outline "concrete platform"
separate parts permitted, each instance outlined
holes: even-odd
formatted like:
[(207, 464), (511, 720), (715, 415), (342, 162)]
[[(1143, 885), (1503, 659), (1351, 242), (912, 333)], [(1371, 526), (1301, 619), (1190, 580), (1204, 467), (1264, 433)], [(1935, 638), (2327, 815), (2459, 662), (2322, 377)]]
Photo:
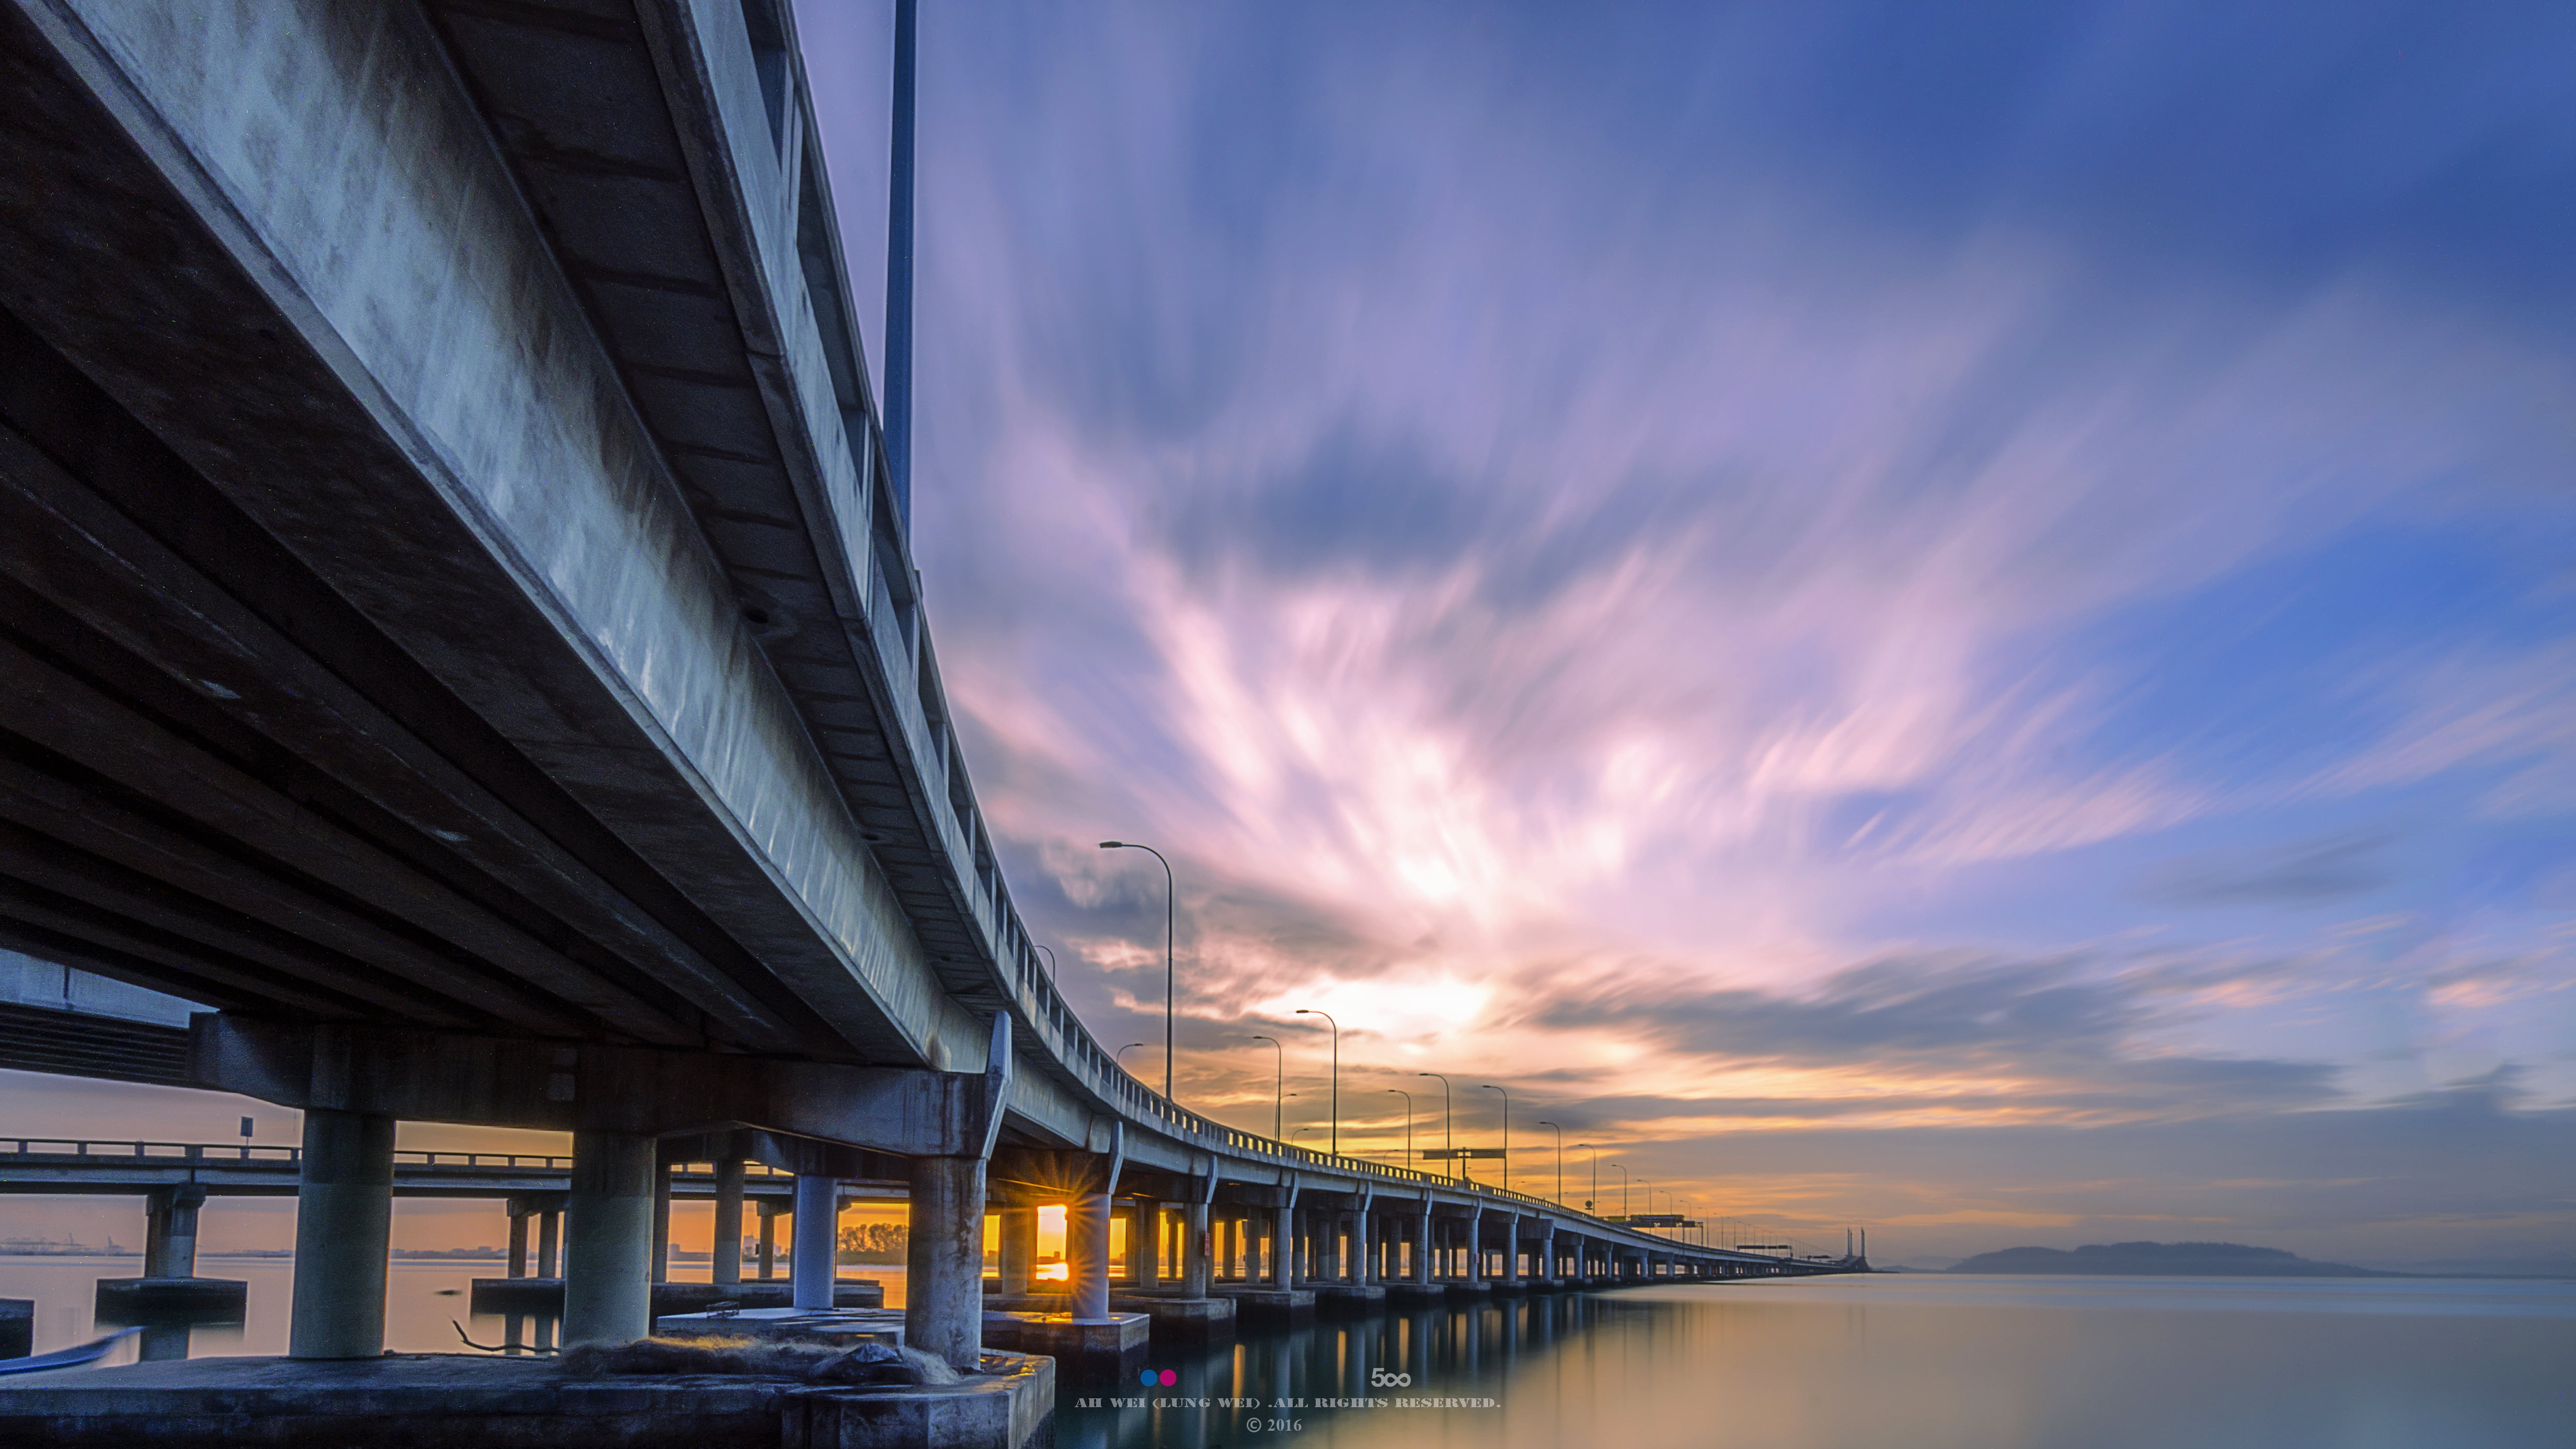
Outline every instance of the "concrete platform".
[(892, 1310), (802, 1310), (791, 1308), (766, 1308), (716, 1312), (701, 1312), (661, 1315), (653, 1323), (656, 1336), (674, 1338), (739, 1338), (826, 1343), (846, 1346), (870, 1339), (901, 1347), (904, 1340), (904, 1313)]
[(1490, 1297), (1492, 1285), (1487, 1281), (1472, 1281), (1461, 1279), (1442, 1280), (1439, 1285), (1450, 1300), (1482, 1301)]
[[(792, 1306), (792, 1287), (787, 1280), (779, 1279), (722, 1286), (704, 1283), (664, 1283), (653, 1286), (650, 1311), (656, 1316), (699, 1311), (716, 1302), (731, 1299), (746, 1308), (783, 1308)], [(519, 1313), (561, 1315), (564, 1289), (560, 1278), (502, 1278), (475, 1278), (470, 1284), (469, 1305), (474, 1313)], [(884, 1307), (883, 1286), (873, 1280), (841, 1279), (835, 1284), (834, 1307), (844, 1309), (875, 1309)]]
[(1236, 1304), (1239, 1322), (1269, 1324), (1289, 1323), (1312, 1317), (1316, 1304), (1314, 1291), (1301, 1289), (1285, 1290), (1263, 1287), (1220, 1286), (1212, 1290), (1213, 1295), (1230, 1299)]
[(0, 1379), (0, 1443), (112, 1449), (135, 1445), (272, 1449), (445, 1449), (462, 1444), (484, 1449), (800, 1449), (879, 1444), (927, 1445), (945, 1449), (1032, 1449), (1050, 1437), (1056, 1372), (1052, 1364), (1012, 1354), (987, 1354), (983, 1372), (955, 1386), (817, 1387), (794, 1379), (707, 1375), (570, 1378), (551, 1359), (409, 1354), (338, 1362), (255, 1358), (208, 1358)]
[(1150, 1319), (1156, 1341), (1203, 1341), (1232, 1334), (1238, 1316), (1235, 1300), (1221, 1296), (1198, 1298), (1157, 1294), (1112, 1294), (1110, 1302), (1113, 1313), (1142, 1313)]
[(1447, 1302), (1448, 1295), (1445, 1287), (1437, 1283), (1427, 1285), (1414, 1283), (1392, 1283), (1385, 1286), (1389, 1303), (1393, 1305), (1418, 1306)]
[(1490, 1293), (1496, 1296), (1516, 1297), (1525, 1296), (1535, 1290), (1525, 1281), (1488, 1280), (1487, 1287)]
[(1114, 1313), (1102, 1320), (1079, 1320), (1068, 1314), (987, 1311), (983, 1316), (983, 1338), (986, 1345), (1023, 1354), (1042, 1354), (1056, 1360), (1059, 1376), (1076, 1383), (1111, 1383), (1124, 1379), (1144, 1363), (1150, 1342), (1151, 1322), (1143, 1313)]
[(1387, 1301), (1387, 1289), (1381, 1285), (1319, 1284), (1313, 1288), (1318, 1312), (1336, 1315), (1366, 1315), (1384, 1311)]
[(95, 1289), (95, 1314), (101, 1320), (119, 1325), (157, 1318), (185, 1317), (196, 1322), (242, 1322), (248, 1288), (246, 1281), (201, 1277), (98, 1279)]

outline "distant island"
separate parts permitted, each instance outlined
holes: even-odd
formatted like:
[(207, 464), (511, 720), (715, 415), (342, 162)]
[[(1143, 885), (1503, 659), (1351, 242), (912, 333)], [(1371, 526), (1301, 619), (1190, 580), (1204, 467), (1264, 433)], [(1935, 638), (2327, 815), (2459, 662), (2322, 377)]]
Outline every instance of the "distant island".
[(2084, 1275), (2238, 1276), (2259, 1277), (2406, 1277), (2415, 1275), (2366, 1269), (2357, 1266), (2308, 1260), (2283, 1250), (2228, 1243), (2198, 1242), (2172, 1243), (2130, 1242), (2082, 1246), (2070, 1251), (2039, 1247), (2017, 1247), (1971, 1257), (1946, 1270), (1955, 1273)]

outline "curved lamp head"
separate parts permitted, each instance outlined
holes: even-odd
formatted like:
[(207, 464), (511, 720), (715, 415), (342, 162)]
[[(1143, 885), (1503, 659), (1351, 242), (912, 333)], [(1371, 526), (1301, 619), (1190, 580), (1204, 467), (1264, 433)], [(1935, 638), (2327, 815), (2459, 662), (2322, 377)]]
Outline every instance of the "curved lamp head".
[(1112, 840), (1110, 841), (1103, 841), (1099, 843), (1099, 848), (1103, 849), (1124, 848), (1124, 843)]

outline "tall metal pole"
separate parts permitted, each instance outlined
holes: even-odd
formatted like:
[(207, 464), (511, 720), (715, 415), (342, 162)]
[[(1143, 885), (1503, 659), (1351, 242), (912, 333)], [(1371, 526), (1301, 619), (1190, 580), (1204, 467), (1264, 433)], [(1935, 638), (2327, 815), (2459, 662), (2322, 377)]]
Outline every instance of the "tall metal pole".
[(1417, 1072), (1419, 1076), (1432, 1077), (1442, 1081), (1444, 1090), (1444, 1151), (1452, 1154), (1450, 1158), (1453, 1168), (1453, 1176), (1464, 1181), (1463, 1162), (1454, 1156), (1454, 1143), (1451, 1132), (1452, 1115), (1451, 1106), (1450, 1083), (1444, 1075), (1432, 1072)]
[(1102, 841), (1099, 848), (1106, 850), (1126, 848), (1141, 849), (1152, 855), (1163, 865), (1167, 879), (1166, 980), (1166, 1030), (1165, 1053), (1166, 1076), (1163, 1093), (1167, 1100), (1173, 1099), (1173, 1031), (1174, 1007), (1173, 967), (1175, 904), (1175, 888), (1169, 862), (1152, 846), (1114, 841)]
[(1275, 1058), (1274, 1091), (1274, 1120), (1273, 1141), (1279, 1140), (1283, 1123), (1282, 1116), (1284, 1077), (1284, 1047), (1274, 1038), (1264, 1035), (1254, 1035), (1248, 1039), (1268, 1042), (1274, 1046)]
[(1594, 1212), (1598, 1197), (1598, 1176), (1599, 1166), (1598, 1147), (1592, 1144), (1577, 1143), (1576, 1150), (1590, 1150), (1593, 1155), (1591, 1161), (1591, 1192), (1587, 1199), (1586, 1212)]
[(1338, 1156), (1338, 1023), (1329, 1013), (1310, 1009), (1297, 1009), (1293, 1014), (1322, 1016), (1331, 1025), (1332, 1061), (1330, 1097), (1332, 1119), (1331, 1128), (1332, 1152)]
[(1555, 1129), (1556, 1185), (1554, 1199), (1563, 1207), (1562, 1158), (1564, 1147), (1562, 1140), (1562, 1127), (1554, 1122), (1542, 1120), (1536, 1124)]
[(1486, 1083), (1482, 1089), (1496, 1091), (1503, 1096), (1503, 1185), (1506, 1191), (1512, 1191), (1512, 1181), (1509, 1154), (1510, 1141), (1509, 1120), (1510, 1098), (1506, 1088)]
[(884, 417), (883, 421), (891, 487), (897, 516), (908, 530), (913, 340), (914, 187), (917, 0), (895, 0), (893, 108), (890, 175)]
[(1620, 1171), (1623, 1181), (1622, 1212), (1621, 1216), (1623, 1221), (1633, 1215), (1629, 1198), (1630, 1175), (1624, 1165), (1614, 1162), (1608, 1165)]
[(1413, 1136), (1413, 1112), (1410, 1094), (1400, 1089), (1384, 1089), (1393, 1094), (1401, 1096), (1405, 1101), (1405, 1147), (1403, 1161), (1409, 1170), (1414, 1162)]

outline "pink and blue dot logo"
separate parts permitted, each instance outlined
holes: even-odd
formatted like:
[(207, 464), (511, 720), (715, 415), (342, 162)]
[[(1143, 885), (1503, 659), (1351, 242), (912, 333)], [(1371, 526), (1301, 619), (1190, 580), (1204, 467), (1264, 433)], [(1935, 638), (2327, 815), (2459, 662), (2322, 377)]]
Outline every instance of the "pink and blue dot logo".
[(1167, 1369), (1158, 1371), (1150, 1369), (1140, 1371), (1140, 1384), (1146, 1388), (1174, 1386), (1177, 1382), (1177, 1375), (1175, 1371)]

